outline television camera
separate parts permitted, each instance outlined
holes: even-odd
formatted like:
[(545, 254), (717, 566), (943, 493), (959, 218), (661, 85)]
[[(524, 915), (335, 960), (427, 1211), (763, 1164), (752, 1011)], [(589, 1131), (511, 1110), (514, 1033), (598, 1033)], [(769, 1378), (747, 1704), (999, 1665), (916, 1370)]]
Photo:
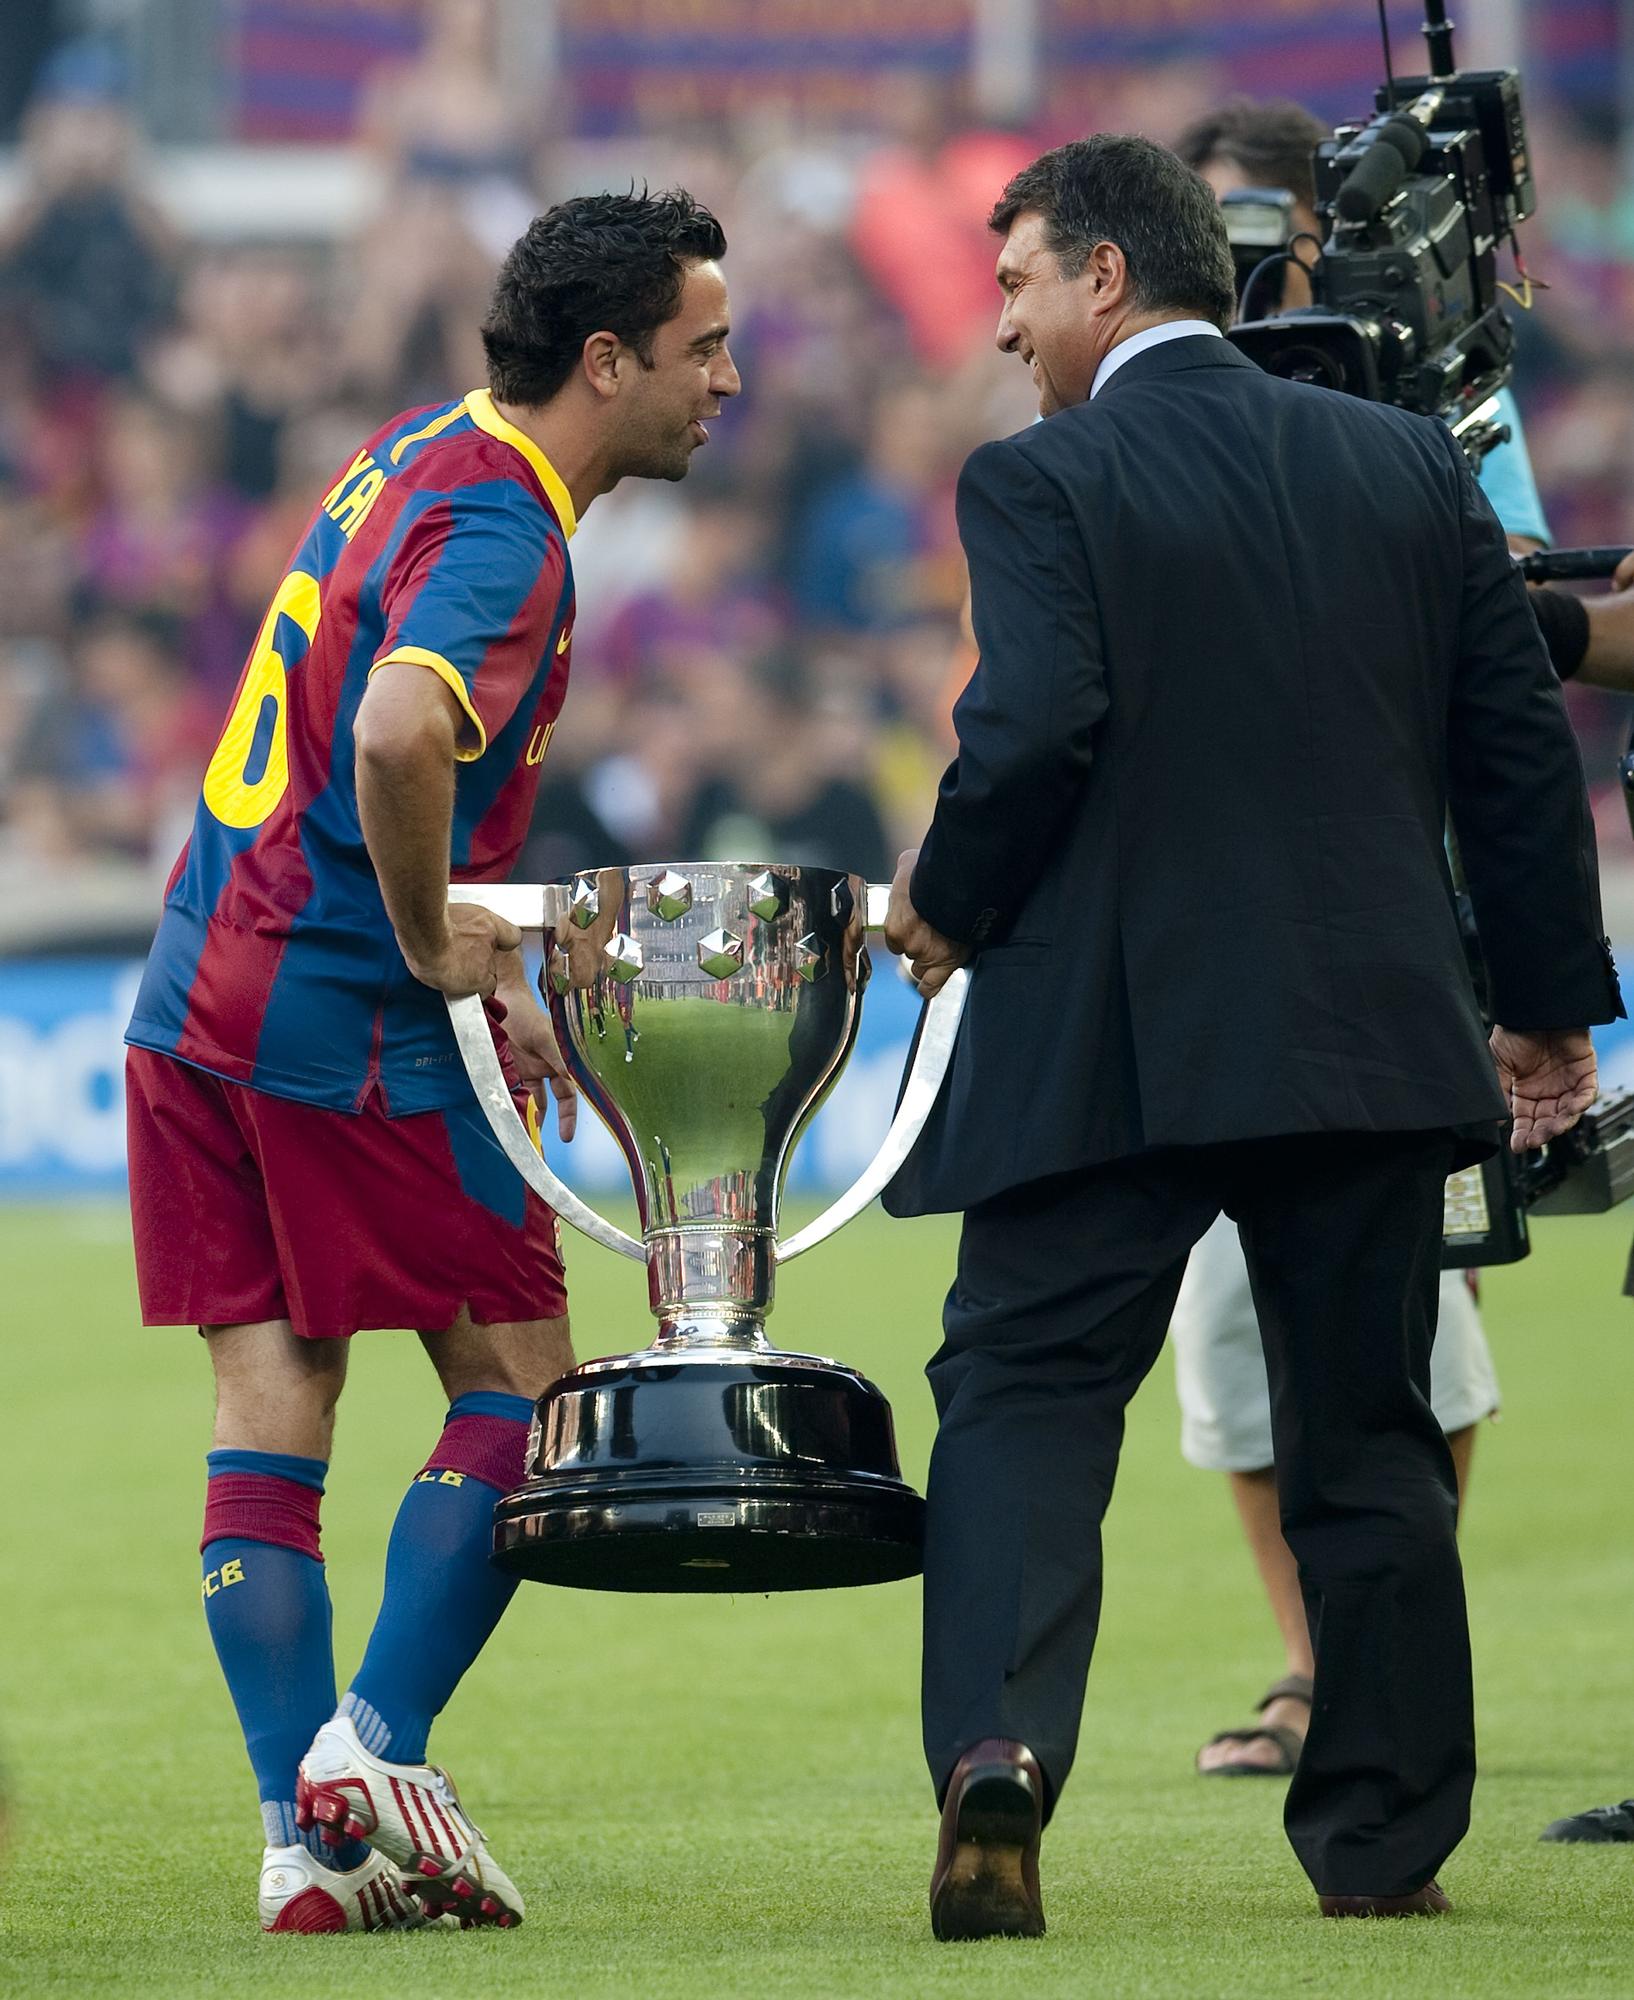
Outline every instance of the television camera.
[[(1458, 71), (1443, 0), (1427, 0), (1428, 74), (1397, 78), (1385, 39), (1386, 75), (1371, 122), (1341, 126), (1316, 152), (1317, 211), (1327, 235), (1310, 259), (1301, 256), (1289, 197), (1279, 190), (1245, 190), (1226, 200), (1228, 222), (1240, 263), (1261, 250), (1242, 292), (1244, 319), (1228, 336), (1266, 371), (1439, 417), (1450, 423), (1474, 462), (1508, 434), (1489, 406), (1510, 377), (1514, 330), (1500, 300), (1499, 247), (1511, 244), (1524, 283), (1515, 230), (1535, 210), (1536, 196), (1517, 70)], [(1311, 272), (1312, 306), (1252, 319), (1266, 282), (1294, 260)]]

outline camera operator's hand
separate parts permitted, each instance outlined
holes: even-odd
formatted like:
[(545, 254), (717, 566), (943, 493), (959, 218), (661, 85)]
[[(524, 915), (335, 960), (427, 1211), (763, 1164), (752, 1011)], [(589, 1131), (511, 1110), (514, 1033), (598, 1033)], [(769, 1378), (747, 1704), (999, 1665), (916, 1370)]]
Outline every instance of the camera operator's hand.
[(1618, 693), (1634, 693), (1634, 552), (1622, 560), (1613, 575), (1611, 590), (1578, 598), (1579, 618), (1587, 618), (1587, 643), (1574, 675), (1578, 682)]
[(1491, 1031), (1490, 1046), (1514, 1121), (1510, 1147), (1517, 1154), (1541, 1147), (1573, 1127), (1597, 1095), (1597, 1065), (1588, 1030), (1514, 1031), (1498, 1026)]
[(970, 949), (943, 936), (922, 918), (912, 904), (909, 887), (918, 849), (902, 852), (893, 882), (884, 935), (889, 948), (908, 959), (915, 988), (925, 1000), (934, 998), (954, 972), (969, 961)]

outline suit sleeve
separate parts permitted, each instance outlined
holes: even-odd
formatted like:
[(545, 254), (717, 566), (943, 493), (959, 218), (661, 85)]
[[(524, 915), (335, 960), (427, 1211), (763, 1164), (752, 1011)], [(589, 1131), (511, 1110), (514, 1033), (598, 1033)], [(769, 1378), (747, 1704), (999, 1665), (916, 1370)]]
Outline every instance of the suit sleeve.
[(1091, 761), (1093, 728), (1106, 711), (1098, 615), (1082, 539), (1061, 492), (1013, 443), (983, 445), (967, 462), (959, 483), (956, 517), (970, 572), (978, 664), (953, 714), (960, 749), (941, 782), (938, 804), (910, 885), (915, 908), (935, 929), (957, 942), (979, 945), (1003, 936), (1035, 881), (1053, 838), (1080, 792)]
[(1449, 804), (1488, 970), (1493, 1011), (1499, 1023), (1517, 1030), (1577, 1028), (1620, 1018), (1624, 1011), (1602, 921), (1593, 827), (1579, 752), (1521, 574), (1509, 554), (1502, 527), (1455, 443), (1447, 440), (1457, 468), (1463, 560), (1459, 645), (1448, 724)]

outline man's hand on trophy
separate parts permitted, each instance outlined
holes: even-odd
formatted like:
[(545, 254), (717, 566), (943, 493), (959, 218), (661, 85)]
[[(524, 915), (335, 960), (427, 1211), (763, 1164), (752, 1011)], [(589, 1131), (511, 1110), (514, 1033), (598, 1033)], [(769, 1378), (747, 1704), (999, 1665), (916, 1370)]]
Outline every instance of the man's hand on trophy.
[(917, 848), (900, 854), (884, 930), (887, 946), (907, 960), (916, 990), (927, 1000), (934, 998), (955, 971), (968, 962), (970, 949), (943, 936), (919, 915), (912, 903), (908, 886), (919, 854)]
[(539, 1006), (528, 987), (519, 954), (515, 954), (514, 971), (510, 957), (503, 961), (502, 974), (495, 996), (505, 1008), (504, 1028), (519, 1076), (530, 1088), (542, 1115), (546, 1108), (546, 1085), (555, 1102), (558, 1134), (564, 1143), (572, 1139), (576, 1130), (577, 1089), (561, 1051), (549, 1015)]
[(1521, 1032), (1498, 1026), (1491, 1031), (1490, 1046), (1514, 1122), (1509, 1146), (1516, 1154), (1539, 1148), (1568, 1131), (1593, 1103), (1597, 1093), (1597, 1066), (1590, 1035), (1586, 1030)]
[(486, 999), (494, 995), (500, 980), (502, 955), (519, 951), (522, 934), (514, 924), (478, 903), (449, 903), (445, 935), (423, 953), (411, 952), (400, 936), (408, 968), (417, 980), (455, 999), (474, 994)]

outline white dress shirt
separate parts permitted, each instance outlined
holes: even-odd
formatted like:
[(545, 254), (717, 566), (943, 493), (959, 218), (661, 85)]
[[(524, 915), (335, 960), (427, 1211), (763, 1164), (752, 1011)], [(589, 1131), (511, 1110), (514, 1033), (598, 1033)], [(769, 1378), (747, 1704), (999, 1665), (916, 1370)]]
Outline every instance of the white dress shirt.
[(1120, 366), (1140, 353), (1174, 339), (1204, 335), (1223, 338), (1221, 329), (1212, 323), (1198, 319), (1185, 319), (1167, 322), (1151, 327), (1129, 337), (1110, 350), (1099, 365), (1090, 392), (1092, 400)]

